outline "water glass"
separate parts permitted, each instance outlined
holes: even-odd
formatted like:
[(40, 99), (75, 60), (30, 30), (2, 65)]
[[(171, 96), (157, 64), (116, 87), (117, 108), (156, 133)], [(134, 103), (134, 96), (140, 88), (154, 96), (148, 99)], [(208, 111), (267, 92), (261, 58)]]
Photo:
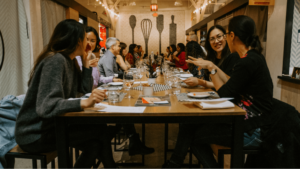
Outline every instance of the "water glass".
[(115, 90), (109, 90), (108, 93), (108, 101), (110, 104), (114, 104), (118, 102), (119, 102), (119, 93)]
[(173, 90), (173, 94), (180, 94), (181, 90), (181, 86), (179, 82), (175, 83), (174, 86), (175, 88)]
[(125, 98), (132, 98), (132, 96), (130, 94), (130, 90), (134, 83), (134, 74), (133, 72), (129, 70), (130, 71), (125, 71), (123, 77), (123, 86), (126, 91), (127, 88), (128, 92), (128, 96)]

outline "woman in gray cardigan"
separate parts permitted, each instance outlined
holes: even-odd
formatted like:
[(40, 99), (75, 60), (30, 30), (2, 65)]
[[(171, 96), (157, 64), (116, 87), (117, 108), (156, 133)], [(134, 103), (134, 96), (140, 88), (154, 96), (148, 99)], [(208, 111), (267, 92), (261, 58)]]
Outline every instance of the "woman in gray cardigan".
[[(29, 86), (24, 103), (19, 113), (16, 124), (15, 135), (16, 141), (23, 150), (32, 153), (44, 153), (56, 150), (55, 122), (54, 117), (64, 113), (80, 111), (84, 108), (89, 107), (102, 101), (105, 96), (105, 92), (100, 90), (92, 90), (93, 82), (92, 73), (92, 69), (89, 64), (88, 51), (85, 29), (83, 25), (74, 20), (67, 19), (61, 22), (57, 25), (49, 42), (45, 49), (38, 57), (30, 75)], [(113, 158), (110, 143), (112, 137), (114, 133), (108, 130), (106, 125), (86, 125), (82, 126), (69, 126), (69, 142), (70, 146), (80, 149), (82, 152), (74, 167), (79, 168), (91, 168), (96, 158), (101, 159), (105, 167), (110, 168), (116, 167)], [(68, 98), (75, 98), (78, 92), (83, 93), (88, 93), (92, 91), (91, 96), (85, 100), (68, 100)], [(83, 56), (82, 64), (82, 73), (75, 58), (79, 55)]]

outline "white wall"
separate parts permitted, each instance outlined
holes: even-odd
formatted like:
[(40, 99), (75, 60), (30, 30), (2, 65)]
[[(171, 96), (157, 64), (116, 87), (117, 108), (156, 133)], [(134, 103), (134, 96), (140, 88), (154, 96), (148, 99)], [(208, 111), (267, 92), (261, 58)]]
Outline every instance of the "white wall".
[[(141, 28), (141, 21), (147, 18), (152, 21), (152, 28), (148, 44), (148, 54), (152, 51), (157, 52), (159, 51), (159, 33), (156, 27), (156, 17), (152, 17), (153, 12), (121, 12), (120, 15), (117, 27), (117, 36), (120, 40), (128, 45), (132, 44), (132, 30), (129, 23), (129, 18), (131, 15), (135, 15), (137, 20), (135, 29), (134, 42), (135, 44), (142, 45), (143, 49), (145, 49), (145, 43), (143, 35)], [(174, 23), (178, 24), (177, 25), (177, 43), (185, 43), (185, 30), (189, 28), (185, 26), (190, 24), (185, 22), (186, 18), (186, 13), (189, 13), (184, 10), (179, 10), (177, 11), (168, 11), (158, 12), (158, 14), (164, 15), (164, 28), (161, 36), (161, 52), (165, 52), (167, 46), (169, 46), (169, 24), (172, 23), (171, 15), (175, 15)]]
[[(274, 87), (274, 91), (273, 94), (274, 98), (281, 99), (281, 82), (282, 81), (278, 80), (277, 76), (282, 74), (283, 60), (284, 45), (285, 31), (286, 16), (287, 0), (276, 0), (273, 12), (269, 16), (267, 33), (266, 54), (266, 59), (271, 75), (273, 82)], [(273, 7), (269, 7), (271, 12)]]

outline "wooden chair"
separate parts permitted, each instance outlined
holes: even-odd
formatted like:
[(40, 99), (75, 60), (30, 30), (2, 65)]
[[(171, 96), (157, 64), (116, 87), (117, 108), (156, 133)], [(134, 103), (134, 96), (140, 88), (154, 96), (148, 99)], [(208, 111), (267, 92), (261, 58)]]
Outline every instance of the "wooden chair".
[(14, 166), (15, 158), (32, 159), (32, 164), (33, 168), (37, 168), (37, 160), (40, 160), (41, 162), (41, 168), (47, 168), (47, 164), (51, 162), (51, 168), (55, 169), (55, 159), (57, 156), (57, 152), (55, 151), (48, 153), (28, 153), (24, 151), (17, 145), (11, 150), (7, 153), (6, 153), (5, 157), (8, 163), (8, 168), (14, 168)]
[[(214, 144), (211, 144), (211, 147), (215, 155), (217, 156), (218, 162), (219, 163), (221, 168), (230, 168), (230, 158), (229, 158), (224, 161), (224, 155), (227, 154), (231, 154), (231, 148), (229, 147), (222, 146)], [(244, 157), (245, 159), (245, 155), (248, 154), (256, 154), (260, 153), (260, 150), (256, 149), (244, 149), (243, 151)]]

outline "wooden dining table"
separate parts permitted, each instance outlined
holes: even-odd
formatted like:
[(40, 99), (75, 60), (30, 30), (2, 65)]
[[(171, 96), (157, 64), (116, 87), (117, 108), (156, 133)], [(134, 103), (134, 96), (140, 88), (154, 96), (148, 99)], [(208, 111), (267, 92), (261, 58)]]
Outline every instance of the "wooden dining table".
[[(176, 95), (172, 94), (174, 88), (172, 89), (158, 92), (154, 92), (153, 96), (163, 96), (170, 95), (171, 106), (161, 106), (157, 107), (153, 106), (146, 107), (143, 113), (130, 113), (90, 112), (70, 112), (60, 115), (55, 118), (56, 126), (57, 150), (58, 154), (58, 164), (59, 168), (72, 168), (70, 160), (68, 140), (68, 125), (85, 124), (126, 123), (187, 123), (196, 124), (228, 123), (232, 123), (232, 145), (231, 168), (242, 168), (244, 163), (243, 148), (243, 123), (246, 112), (237, 106), (233, 108), (204, 110), (196, 106), (194, 106), (192, 102), (178, 102)], [(142, 91), (131, 90), (130, 95), (134, 97), (130, 99), (125, 98), (120, 102), (112, 105), (119, 106), (134, 106), (139, 96), (142, 95)], [(199, 87), (194, 88), (181, 88), (181, 93), (190, 92), (202, 92), (211, 91), (213, 90)], [(156, 78), (156, 83), (160, 84), (164, 84), (164, 78), (162, 74)], [(142, 81), (148, 80), (144, 75), (141, 80)]]

